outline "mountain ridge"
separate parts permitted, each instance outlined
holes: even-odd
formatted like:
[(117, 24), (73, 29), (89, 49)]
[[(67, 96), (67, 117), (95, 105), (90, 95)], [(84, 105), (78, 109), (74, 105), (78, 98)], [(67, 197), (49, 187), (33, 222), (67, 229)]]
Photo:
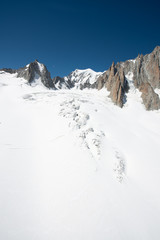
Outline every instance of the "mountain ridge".
[[(126, 96), (131, 84), (137, 89), (141, 92), (141, 97), (146, 110), (156, 110), (160, 109), (160, 99), (156, 89), (160, 89), (160, 47), (158, 46), (149, 54), (144, 55), (142, 54), (137, 56), (137, 58), (123, 62), (113, 63), (109, 69), (103, 72), (96, 72), (91, 69), (85, 69), (83, 70), (77, 69), (73, 71), (68, 75), (64, 77), (55, 76), (52, 80), (50, 74), (45, 65), (40, 63), (36, 60), (29, 64), (24, 67), (17, 70), (9, 68), (10, 69), (4, 68), (0, 70), (3, 71), (10, 73), (10, 74), (17, 73), (17, 77), (21, 77), (27, 80), (30, 85), (38, 80), (46, 87), (50, 89), (58, 90), (63, 89), (69, 89), (73, 88), (82, 90), (86, 88), (91, 89), (99, 89), (106, 88), (110, 93), (109, 97), (110, 97), (114, 104), (122, 108), (127, 100)], [(127, 75), (132, 75), (132, 79), (128, 80)]]

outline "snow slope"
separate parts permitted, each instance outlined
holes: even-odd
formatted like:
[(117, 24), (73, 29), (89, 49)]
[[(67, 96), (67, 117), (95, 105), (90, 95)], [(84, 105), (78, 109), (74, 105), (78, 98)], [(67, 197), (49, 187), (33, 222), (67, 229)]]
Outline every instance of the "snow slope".
[[(0, 199), (0, 239), (7, 240), (45, 240), (83, 240), (143, 240), (159, 240), (160, 236), (160, 190), (159, 186), (160, 178), (160, 111), (146, 111), (142, 104), (139, 92), (132, 86), (127, 96), (128, 101), (123, 109), (114, 105), (108, 96), (108, 92), (104, 89), (100, 91), (94, 90), (64, 90), (58, 91), (48, 90), (42, 86), (37, 85), (30, 87), (24, 79), (16, 78), (16, 74), (12, 74), (0, 72)], [(132, 73), (128, 77), (130, 87), (132, 84)]]

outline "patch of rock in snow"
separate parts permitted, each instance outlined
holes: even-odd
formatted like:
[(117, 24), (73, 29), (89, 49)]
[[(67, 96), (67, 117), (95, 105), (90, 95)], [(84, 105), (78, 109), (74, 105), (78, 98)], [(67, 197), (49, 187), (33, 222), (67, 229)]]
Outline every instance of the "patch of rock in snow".
[(115, 153), (115, 160), (113, 160), (114, 164), (114, 168), (113, 169), (115, 173), (115, 176), (120, 183), (122, 183), (122, 181), (123, 181), (126, 174), (126, 162), (124, 157), (123, 154), (121, 154), (116, 148)]

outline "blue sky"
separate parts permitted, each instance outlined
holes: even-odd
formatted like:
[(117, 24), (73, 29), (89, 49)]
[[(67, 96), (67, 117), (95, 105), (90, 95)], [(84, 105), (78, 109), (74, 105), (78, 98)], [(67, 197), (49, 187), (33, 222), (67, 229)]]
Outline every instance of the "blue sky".
[(146, 54), (151, 52), (155, 46), (160, 45), (160, 1), (105, 1), (101, 0), (75, 1), (71, 0), (33, 1), (18, 1), (1, 1), (0, 26), (1, 31), (0, 38), (0, 68), (5, 67), (18, 68), (23, 66), (36, 59), (45, 64), (53, 77), (58, 75), (63, 76), (78, 68), (78, 69), (91, 68), (96, 71), (103, 71), (109, 68), (113, 61), (124, 61), (128, 59), (134, 58), (140, 53)]

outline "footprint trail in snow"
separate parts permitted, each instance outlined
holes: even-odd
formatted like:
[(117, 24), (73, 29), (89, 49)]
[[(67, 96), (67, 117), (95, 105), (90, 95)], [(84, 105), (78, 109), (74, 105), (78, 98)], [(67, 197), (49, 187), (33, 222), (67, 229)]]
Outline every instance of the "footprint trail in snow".
[(59, 114), (61, 116), (69, 119), (69, 121), (68, 126), (72, 129), (73, 129), (78, 138), (81, 145), (88, 149), (93, 158), (97, 161), (100, 159), (101, 149), (101, 144), (102, 140), (105, 135), (102, 131), (95, 130), (94, 125), (93, 127), (92, 122), (88, 113), (81, 110), (81, 104), (83, 104), (82, 101), (81, 101), (77, 99), (71, 98), (68, 100), (66, 100), (60, 104), (61, 108)]

